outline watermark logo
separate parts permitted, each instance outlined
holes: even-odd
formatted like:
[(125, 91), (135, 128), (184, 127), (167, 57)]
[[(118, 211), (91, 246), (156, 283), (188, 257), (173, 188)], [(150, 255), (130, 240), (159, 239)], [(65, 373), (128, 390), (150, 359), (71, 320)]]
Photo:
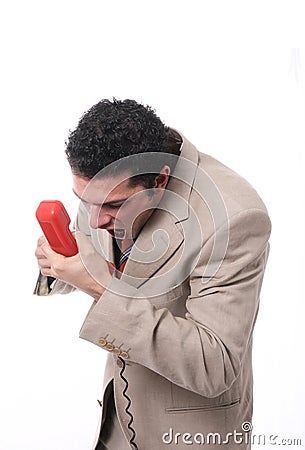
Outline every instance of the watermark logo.
[(203, 446), (207, 445), (211, 446), (215, 445), (219, 446), (222, 445), (225, 447), (229, 445), (239, 445), (246, 444), (244, 445), (274, 446), (302, 446), (302, 438), (284, 438), (277, 434), (257, 434), (253, 433), (253, 427), (251, 422), (245, 421), (242, 424), (240, 429), (222, 434), (218, 432), (210, 432), (206, 433), (198, 432), (194, 433), (173, 431), (175, 430), (170, 427), (162, 436), (162, 442), (167, 445), (180, 445), (199, 445)]
[[(138, 287), (150, 279), (150, 290), (148, 295), (152, 297), (165, 294), (175, 286), (182, 284), (194, 270), (203, 253), (203, 243), (210, 238), (211, 244), (208, 256), (200, 274), (202, 284), (206, 284), (215, 276), (225, 257), (229, 239), (229, 221), (225, 202), (217, 185), (205, 170), (185, 157), (155, 152), (149, 152), (144, 154), (131, 155), (119, 161), (126, 167), (136, 167), (139, 159), (145, 159), (145, 168), (137, 171), (136, 176), (158, 175), (160, 170), (160, 160), (174, 158), (175, 166), (168, 186), (161, 197), (156, 188), (135, 192), (119, 207), (115, 214), (113, 229), (114, 238), (118, 240), (130, 236), (134, 225), (138, 222), (140, 217), (153, 208), (155, 214), (149, 219), (150, 235), (146, 232), (145, 239), (142, 239), (142, 231), (133, 245), (128, 261), (131, 271), (125, 270), (122, 279), (129, 284)], [(131, 177), (128, 171), (116, 172), (114, 162), (98, 173), (88, 184), (83, 194), (84, 198), (95, 199), (92, 208), (87, 206), (88, 224), (93, 213), (98, 218), (102, 212), (97, 211), (96, 203), (100, 203), (100, 211), (115, 189)], [(101, 241), (100, 228), (97, 226), (90, 229), (91, 237), (97, 251), (106, 259), (105, 242)], [(82, 261), (88, 271), (92, 273), (90, 262), (80, 247)], [(168, 259), (172, 263), (159, 274), (157, 269), (161, 268)], [(79, 215), (84, 216), (84, 205), (80, 204)], [(196, 202), (190, 200), (191, 191), (196, 197)], [(108, 290), (114, 291), (117, 287), (108, 285)], [(162, 199), (154, 204), (154, 197)], [(179, 255), (173, 259), (169, 258), (175, 253)], [(210, 228), (207, 227), (206, 220), (210, 220)], [(103, 285), (103, 280), (96, 280)]]

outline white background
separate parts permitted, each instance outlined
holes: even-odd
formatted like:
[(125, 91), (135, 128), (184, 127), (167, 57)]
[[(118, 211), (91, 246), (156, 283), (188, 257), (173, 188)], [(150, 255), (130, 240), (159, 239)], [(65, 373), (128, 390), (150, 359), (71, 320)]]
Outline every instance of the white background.
[(281, 438), (301, 438), (305, 447), (304, 421), (304, 224), (304, 113), (304, 19), (301, 2), (261, 1), (252, 2), (157, 1), (28, 1), (3, 2), (0, 13), (1, 50), (1, 295), (0, 450), (86, 450), (91, 448), (100, 409), (96, 400), (100, 395), (106, 352), (78, 338), (78, 333), (91, 301), (87, 296), (79, 294), (46, 298), (31, 295), (38, 271), (34, 253), (37, 238), (41, 233), (33, 215), (41, 199), (62, 199), (72, 217), (78, 206), (71, 192), (71, 177), (64, 153), (64, 141), (84, 111), (104, 97), (132, 98), (154, 107), (165, 123), (178, 129), (202, 151), (212, 155), (248, 179), (266, 203), (272, 222), (271, 250), (261, 296), (261, 306), (254, 337), (254, 367), (255, 389), (253, 432), (259, 434), (277, 434)]

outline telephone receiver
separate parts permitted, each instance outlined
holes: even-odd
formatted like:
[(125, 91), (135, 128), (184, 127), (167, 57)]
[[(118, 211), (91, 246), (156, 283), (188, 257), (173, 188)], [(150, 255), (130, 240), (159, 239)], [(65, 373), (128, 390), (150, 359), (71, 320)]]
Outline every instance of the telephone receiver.
[(54, 251), (67, 257), (73, 256), (78, 253), (78, 247), (75, 239), (69, 227), (71, 220), (63, 204), (58, 200), (42, 200), (40, 203), (36, 211), (36, 217), (49, 244)]

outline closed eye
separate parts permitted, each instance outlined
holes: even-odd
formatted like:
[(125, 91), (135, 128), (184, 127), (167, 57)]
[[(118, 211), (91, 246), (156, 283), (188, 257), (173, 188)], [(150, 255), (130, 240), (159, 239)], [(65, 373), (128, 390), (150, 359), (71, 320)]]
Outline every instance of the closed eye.
[[(121, 202), (123, 203), (115, 204), (110, 203), (103, 205), (106, 206), (112, 209), (117, 209), (121, 207), (124, 203), (125, 202)], [(103, 206), (102, 204), (101, 206)]]
[[(92, 204), (101, 208), (119, 209), (117, 208), (119, 208), (125, 203), (123, 202), (119, 203), (108, 203), (102, 204), (104, 203), (98, 204)], [(90, 203), (84, 200), (81, 200), (84, 205), (88, 207), (88, 206), (93, 205)]]
[(116, 209), (121, 207), (129, 198), (130, 197), (120, 199), (115, 202), (107, 202), (99, 204), (100, 203), (92, 203), (82, 198), (72, 189), (73, 193), (81, 200), (83, 204), (88, 206), (93, 205), (101, 207), (99, 208), (105, 207), (109, 207), (112, 209)]

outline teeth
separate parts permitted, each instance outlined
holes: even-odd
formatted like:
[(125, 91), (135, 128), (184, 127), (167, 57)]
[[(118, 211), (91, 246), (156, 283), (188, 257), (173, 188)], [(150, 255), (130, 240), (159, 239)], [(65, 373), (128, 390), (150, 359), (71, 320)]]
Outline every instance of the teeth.
[(124, 230), (114, 230), (114, 233), (115, 237), (120, 238), (118, 239), (123, 239), (125, 237), (126, 233), (126, 231)]

